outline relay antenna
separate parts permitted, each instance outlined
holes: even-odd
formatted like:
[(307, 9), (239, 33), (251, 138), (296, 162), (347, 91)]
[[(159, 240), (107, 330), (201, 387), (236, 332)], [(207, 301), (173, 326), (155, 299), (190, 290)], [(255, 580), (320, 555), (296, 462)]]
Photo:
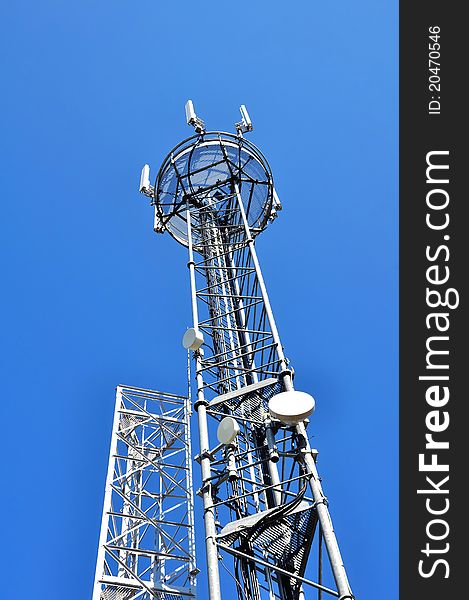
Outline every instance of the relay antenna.
[[(203, 502), (208, 600), (301, 600), (331, 596), (342, 600), (353, 599), (316, 465), (317, 450), (311, 448), (307, 433), (308, 420), (316, 403), (310, 394), (294, 389), (294, 374), (282, 346), (256, 251), (255, 240), (282, 208), (273, 183), (272, 171), (261, 151), (243, 136), (254, 128), (244, 104), (235, 134), (208, 130), (189, 99), (186, 105), (186, 120), (196, 133), (176, 146), (165, 159), (152, 186), (148, 164), (142, 170), (140, 191), (149, 197), (154, 208), (154, 230), (159, 233), (167, 232), (187, 249), (193, 318), (181, 340), (195, 362), (195, 409), (198, 421), (199, 453), (194, 458), (201, 466), (201, 485), (197, 492)], [(154, 547), (146, 557), (154, 578), (131, 595), (100, 596), (104, 599), (147, 598), (182, 600), (195, 594), (195, 557), (192, 539), (192, 490), (185, 489), (184, 504), (187, 508), (188, 537), (180, 540), (173, 535), (170, 553)], [(171, 589), (159, 565), (172, 556), (182, 557), (175, 542), (187, 549), (184, 566), (178, 565), (173, 573), (183, 573), (184, 581)], [(127, 570), (121, 565), (122, 576), (133, 579), (132, 563), (126, 563)], [(188, 405), (178, 418), (188, 426), (189, 409)], [(186, 459), (187, 482), (191, 481), (191, 459)], [(161, 527), (170, 527), (167, 514), (163, 513)], [(103, 589), (97, 567), (97, 588)], [(106, 547), (106, 535), (102, 532), (102, 547)], [(119, 542), (115, 559), (119, 563)]]

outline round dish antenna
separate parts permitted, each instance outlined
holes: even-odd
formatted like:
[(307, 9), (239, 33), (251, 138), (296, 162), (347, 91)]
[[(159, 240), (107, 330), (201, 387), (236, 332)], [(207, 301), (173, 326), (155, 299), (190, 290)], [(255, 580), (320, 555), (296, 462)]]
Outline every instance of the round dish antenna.
[(217, 430), (217, 437), (219, 442), (226, 445), (229, 445), (233, 443), (240, 431), (240, 427), (235, 419), (231, 417), (224, 417), (220, 423)]
[(204, 338), (202, 332), (193, 328), (189, 328), (185, 333), (182, 340), (182, 343), (185, 349), (197, 350), (201, 347), (204, 342)]
[(269, 401), (269, 409), (270, 415), (286, 424), (291, 425), (297, 424), (311, 415), (315, 407), (315, 400), (311, 395), (300, 391), (287, 391), (274, 395)]

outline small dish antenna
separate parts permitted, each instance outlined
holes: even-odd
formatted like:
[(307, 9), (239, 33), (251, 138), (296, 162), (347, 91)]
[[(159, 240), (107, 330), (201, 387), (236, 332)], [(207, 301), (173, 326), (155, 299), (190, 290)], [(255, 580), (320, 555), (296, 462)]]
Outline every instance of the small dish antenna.
[(269, 401), (269, 411), (271, 416), (289, 425), (298, 424), (313, 413), (315, 406), (315, 400), (311, 395), (300, 391), (290, 390), (274, 395)]
[(217, 436), (218, 440), (221, 444), (228, 445), (232, 444), (241, 430), (236, 420), (232, 417), (227, 417), (223, 418), (218, 427), (217, 432)]
[(204, 338), (202, 332), (193, 328), (189, 328), (184, 334), (182, 341), (182, 345), (186, 348), (184, 349), (197, 350), (201, 347), (204, 342)]

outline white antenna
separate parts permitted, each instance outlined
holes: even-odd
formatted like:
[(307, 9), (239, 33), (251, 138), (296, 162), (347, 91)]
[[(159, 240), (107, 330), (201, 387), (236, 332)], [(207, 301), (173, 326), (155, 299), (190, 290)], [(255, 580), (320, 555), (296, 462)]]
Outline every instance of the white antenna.
[(274, 209), (278, 212), (282, 210), (282, 208), (283, 208), (275, 188), (273, 188), (273, 205)]
[(245, 105), (240, 105), (240, 111), (242, 119), (240, 123), (236, 123), (236, 127), (238, 134), (242, 135), (244, 133), (249, 132), (253, 130), (253, 126), (248, 112)]
[(232, 417), (228, 416), (221, 420), (217, 430), (217, 436), (218, 440), (221, 444), (228, 445), (232, 444), (241, 430), (236, 420)]
[(192, 100), (188, 100), (185, 105), (186, 119), (187, 124), (194, 127), (195, 131), (199, 134), (205, 132), (205, 124), (203, 120), (197, 117), (193, 104)]
[(275, 220), (278, 216), (278, 212), (282, 211), (282, 206), (275, 188), (273, 188), (273, 199), (271, 211), (269, 218), (269, 222)]
[(149, 176), (150, 174), (150, 168), (148, 164), (145, 164), (141, 171), (140, 182), (139, 191), (142, 193), (147, 193), (149, 192), (151, 188)]

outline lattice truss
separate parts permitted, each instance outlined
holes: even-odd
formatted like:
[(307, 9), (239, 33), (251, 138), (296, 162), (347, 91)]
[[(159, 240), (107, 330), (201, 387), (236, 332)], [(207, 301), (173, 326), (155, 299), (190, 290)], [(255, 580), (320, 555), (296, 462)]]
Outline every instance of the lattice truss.
[[(260, 384), (251, 386), (252, 391), (234, 392), (217, 397), (210, 402), (207, 413), (216, 423), (228, 414), (235, 417), (241, 429), (234, 444), (217, 450), (211, 457), (211, 489), (218, 527), (217, 541), (220, 550), (234, 556), (234, 562), (223, 560), (223, 564), (231, 574), (239, 599), (254, 600), (260, 598), (275, 598), (290, 599), (299, 598), (303, 583), (318, 587), (304, 576), (318, 520), (314, 501), (307, 492), (309, 477), (301, 463), (301, 440), (296, 436), (295, 429), (275, 424), (265, 418), (268, 399), (283, 388), (278, 380), (269, 378)], [(319, 583), (319, 589), (326, 589)]]
[[(191, 137), (177, 146), (168, 156), (161, 167), (153, 196), (162, 227), (167, 230), (180, 242), (187, 245), (189, 235), (186, 217), (187, 200), (193, 216), (204, 206), (217, 207), (213, 204), (218, 201), (218, 228), (237, 227), (240, 232), (243, 227), (242, 220), (238, 218), (238, 223), (231, 212), (236, 205), (230, 197), (234, 192), (234, 182), (238, 184), (251, 230), (255, 235), (261, 232), (273, 214), (272, 209), (273, 194), (272, 177), (270, 168), (258, 148), (243, 138), (224, 133), (210, 132), (196, 139)], [(195, 231), (191, 236), (194, 249), (198, 249), (200, 238)]]
[[(310, 476), (303, 465), (304, 438), (297, 435), (295, 427), (288, 427), (268, 417), (268, 398), (284, 390), (282, 373), (289, 361), (281, 358), (269, 321), (260, 282), (244, 225), (240, 199), (240, 185), (252, 189), (255, 184), (237, 179), (204, 196), (200, 193), (190, 199), (200, 207), (195, 213), (186, 212), (188, 231), (198, 255), (194, 265), (198, 311), (198, 327), (205, 335), (205, 345), (196, 353), (199, 387), (208, 403), (209, 428), (214, 432), (219, 421), (227, 416), (234, 416), (242, 429), (232, 446), (218, 449), (211, 457), (211, 478), (204, 484), (210, 487), (218, 528), (217, 542), (220, 550), (234, 556), (234, 562), (223, 560), (222, 564), (230, 574), (239, 600), (257, 600), (262, 598), (292, 600), (302, 597), (304, 586), (309, 585), (338, 597), (337, 591), (323, 585), (321, 572), (316, 581), (305, 578), (305, 571), (318, 522), (315, 501), (306, 491)], [(319, 533), (316, 554), (320, 558), (322, 551)]]
[(270, 327), (252, 258), (247, 244), (236, 195), (230, 194), (216, 200), (193, 216), (191, 231), (196, 238), (201, 260), (196, 261), (195, 268), (197, 275), (197, 298), (199, 302), (199, 329), (205, 334), (206, 342), (201, 359), (201, 369), (208, 396), (227, 392), (269, 377), (278, 376), (280, 372), (280, 363)]
[(93, 600), (120, 600), (135, 599), (182, 600), (195, 596), (195, 577), (197, 573), (195, 557), (190, 442), (190, 410), (187, 398), (154, 391), (118, 386), (116, 396), (116, 404), (95, 583)]
[[(208, 591), (211, 600), (236, 597), (240, 600), (304, 600), (307, 586), (315, 588), (320, 599), (325, 593), (347, 600), (353, 599), (316, 467), (315, 454), (310, 447), (303, 420), (290, 426), (270, 417), (267, 401), (276, 393), (293, 390), (293, 374), (282, 348), (253, 241), (281, 207), (274, 190), (270, 167), (260, 151), (241, 135), (203, 131), (177, 145), (162, 163), (154, 187), (145, 185), (142, 190), (151, 197), (155, 210), (155, 232), (167, 231), (188, 249), (193, 321), (192, 335), (198, 344), (188, 344), (194, 352), (200, 449), (197, 459), (201, 463), (202, 484), (197, 493), (203, 498)], [(229, 445), (216, 444), (217, 426), (225, 417), (233, 417), (241, 430)], [(334, 580), (335, 589), (324, 585), (322, 571), (322, 543), (323, 539)], [(318, 566), (316, 580), (305, 577), (308, 558), (312, 553), (317, 557)], [(220, 565), (229, 574), (220, 580)]]

